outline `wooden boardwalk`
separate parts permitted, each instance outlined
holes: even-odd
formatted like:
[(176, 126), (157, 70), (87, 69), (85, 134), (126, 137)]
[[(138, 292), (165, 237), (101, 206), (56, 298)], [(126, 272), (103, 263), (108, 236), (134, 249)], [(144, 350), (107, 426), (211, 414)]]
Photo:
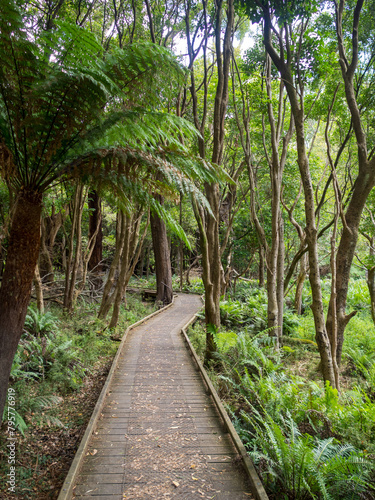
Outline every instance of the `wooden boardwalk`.
[(89, 442), (88, 450), (75, 483), (73, 497), (77, 499), (108, 500), (136, 499), (151, 500), (185, 499), (189, 500), (200, 499), (232, 500), (253, 498), (238, 456), (229, 436), (224, 432), (221, 420), (183, 341), (180, 330), (202, 305), (197, 296), (180, 294), (173, 306), (130, 332), (124, 345), (96, 428)]

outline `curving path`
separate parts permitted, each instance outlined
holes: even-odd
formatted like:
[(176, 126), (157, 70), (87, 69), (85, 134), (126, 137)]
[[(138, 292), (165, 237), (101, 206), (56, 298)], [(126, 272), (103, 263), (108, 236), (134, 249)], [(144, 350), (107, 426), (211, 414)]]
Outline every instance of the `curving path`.
[(184, 499), (188, 500), (201, 499), (232, 500), (253, 498), (236, 452), (229, 437), (223, 430), (222, 424), (215, 407), (193, 363), (180, 333), (181, 329), (201, 307), (201, 301), (197, 296), (180, 294), (175, 301), (174, 305), (130, 332), (123, 347), (97, 426), (89, 442), (88, 450), (75, 483), (73, 496), (66, 497), (61, 494), (59, 498), (69, 498), (99, 500), (115, 500), (132, 499), (153, 500)]

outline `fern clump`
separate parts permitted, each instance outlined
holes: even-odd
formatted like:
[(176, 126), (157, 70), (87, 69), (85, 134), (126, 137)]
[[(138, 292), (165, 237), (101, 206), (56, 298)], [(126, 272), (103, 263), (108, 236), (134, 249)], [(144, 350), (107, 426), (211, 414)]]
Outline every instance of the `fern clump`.
[(252, 444), (249, 453), (256, 465), (269, 492), (277, 494), (277, 498), (298, 499), (332, 499), (337, 498), (354, 500), (363, 497), (368, 491), (375, 491), (371, 479), (375, 469), (374, 463), (366, 457), (364, 453), (349, 445), (342, 445), (332, 437), (324, 440), (314, 439), (311, 435), (301, 433), (289, 412), (276, 423), (272, 417), (266, 412), (261, 413), (255, 410), (251, 415), (243, 413), (242, 417), (249, 426)]
[(58, 326), (58, 322), (54, 315), (49, 311), (44, 313), (40, 311), (33, 304), (28, 307), (28, 311), (25, 320), (24, 329), (29, 333), (39, 338), (55, 331)]

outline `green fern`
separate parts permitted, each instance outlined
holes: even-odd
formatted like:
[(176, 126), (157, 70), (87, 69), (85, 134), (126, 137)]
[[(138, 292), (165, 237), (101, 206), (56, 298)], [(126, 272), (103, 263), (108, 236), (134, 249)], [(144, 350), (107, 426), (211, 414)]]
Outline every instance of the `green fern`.
[(43, 409), (48, 409), (53, 407), (61, 403), (63, 399), (61, 397), (53, 395), (50, 395), (46, 396), (37, 396), (31, 399), (30, 402), (30, 406), (31, 408), (36, 410)]
[(29, 306), (28, 309), (27, 315), (26, 315), (24, 328), (31, 334), (39, 337), (53, 331), (57, 328), (57, 321), (51, 312), (42, 313), (33, 306)]
[(328, 499), (339, 498), (352, 499), (359, 498), (360, 494), (374, 489), (370, 479), (374, 471), (374, 464), (352, 446), (339, 444), (332, 438), (323, 441), (315, 440), (310, 435), (302, 435), (288, 411), (285, 417), (281, 417), (281, 424), (277, 423), (265, 412), (260, 413), (254, 409), (252, 415), (242, 414), (242, 418), (248, 425), (253, 439), (250, 454), (256, 464), (261, 465), (261, 474), (269, 489), (282, 497), (297, 499), (310, 499), (317, 498)]

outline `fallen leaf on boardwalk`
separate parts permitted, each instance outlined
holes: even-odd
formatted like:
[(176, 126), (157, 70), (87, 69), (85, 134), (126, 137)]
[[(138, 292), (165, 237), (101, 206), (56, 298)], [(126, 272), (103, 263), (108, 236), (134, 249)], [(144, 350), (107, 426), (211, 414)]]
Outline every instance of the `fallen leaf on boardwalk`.
[(198, 478), (195, 478), (193, 475), (192, 478), (194, 481), (198, 481)]
[(99, 450), (95, 449), (91, 452), (89, 453), (92, 455), (96, 455), (98, 451)]
[(172, 481), (172, 483), (176, 488), (179, 487), (179, 483), (176, 481)]
[(196, 465), (195, 464), (191, 464), (190, 468), (192, 469), (196, 468)]

